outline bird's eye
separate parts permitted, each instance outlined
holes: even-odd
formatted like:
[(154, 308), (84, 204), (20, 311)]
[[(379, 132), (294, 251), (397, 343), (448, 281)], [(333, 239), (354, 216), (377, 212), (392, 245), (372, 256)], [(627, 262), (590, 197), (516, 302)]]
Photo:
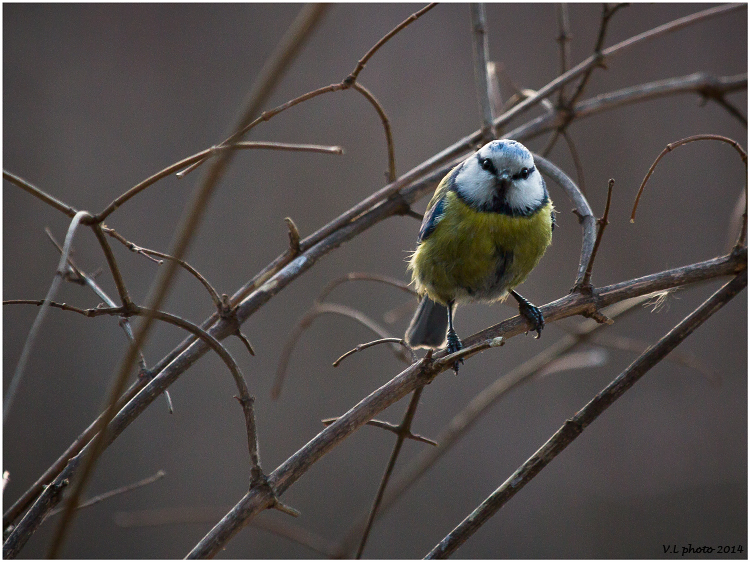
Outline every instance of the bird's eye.
[(520, 172), (520, 176), (522, 179), (526, 179), (528, 178), (530, 174), (530, 170), (527, 168), (523, 168)]
[(489, 158), (486, 158), (481, 160), (481, 166), (483, 170), (490, 171), (492, 168), (492, 163)]

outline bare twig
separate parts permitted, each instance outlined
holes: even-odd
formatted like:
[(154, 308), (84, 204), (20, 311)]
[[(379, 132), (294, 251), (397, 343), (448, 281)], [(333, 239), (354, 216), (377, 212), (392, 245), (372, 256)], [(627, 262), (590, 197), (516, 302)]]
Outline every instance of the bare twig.
[[(5, 393), (3, 405), (3, 422), (6, 423), (19, 386), (23, 377), (24, 372), (43, 321), (50, 307), (42, 305), (30, 329), (26, 339), (12, 378)], [(62, 282), (66, 270), (67, 260), (70, 254), (73, 239), (78, 227), (85, 218), (91, 216), (85, 211), (78, 211), (74, 215), (69, 225), (60, 259), (54, 277), (44, 300), (48, 302), (53, 300)]]
[(101, 247), (106, 259), (120, 298), (122, 305), (126, 308), (132, 304), (123, 278), (113, 253), (109, 244), (106, 239), (102, 230), (101, 224), (95, 222), (91, 227)]
[(603, 233), (608, 224), (608, 218), (612, 196), (612, 192), (614, 185), (614, 179), (610, 179), (608, 183), (608, 190), (607, 199), (604, 212), (601, 218), (597, 220), (597, 233), (593, 248), (586, 269), (581, 285), (582, 289), (590, 290), (591, 286), (591, 281), (590, 283), (595, 258), (602, 239)]
[(321, 291), (315, 301), (317, 303), (322, 303), (332, 291), (335, 288), (344, 283), (352, 281), (363, 281), (361, 280), (380, 282), (397, 288), (412, 295), (416, 296), (417, 292), (409, 287), (411, 285), (400, 280), (379, 274), (373, 273), (355, 272), (351, 272), (343, 276), (333, 280), (326, 285)]
[[(609, 22), (613, 15), (620, 9), (627, 6), (627, 3), (619, 3), (611, 6), (604, 2), (603, 6), (600, 27), (593, 51), (594, 51), (594, 57), (604, 57), (603, 48)], [(578, 85), (574, 94), (568, 102), (569, 105), (573, 105), (580, 97), (584, 90), (594, 70), (598, 66), (603, 66), (603, 59), (600, 64), (589, 67)]]
[(94, 222), (103, 222), (112, 213), (125, 203), (155, 183), (177, 172), (190, 168), (198, 162), (203, 162), (211, 156), (222, 150), (265, 149), (284, 151), (298, 151), (328, 154), (343, 154), (343, 149), (339, 146), (328, 146), (308, 144), (252, 141), (241, 141), (229, 146), (220, 146), (208, 148), (177, 162), (158, 172), (134, 186), (111, 202), (107, 207), (94, 217)]
[(419, 402), (424, 386), (419, 386), (414, 391), (408, 407), (401, 423), (398, 427), (397, 435), (397, 439), (387, 465), (371, 508), (369, 517), (361, 538), (356, 556), (357, 560), (361, 558), (376, 515), (402, 447), (404, 441), (411, 433), (411, 427)]
[[(115, 496), (120, 495), (151, 484), (166, 476), (166, 472), (160, 469), (156, 474), (129, 485), (98, 495), (83, 502), (78, 507), (79, 510), (99, 503)], [(55, 515), (63, 511), (59, 508), (54, 510), (50, 511), (48, 517)]]
[(290, 248), (291, 256), (295, 257), (301, 252), (300, 245), (300, 234), (298, 229), (296, 225), (291, 217), (285, 217), (284, 220), (286, 224), (288, 229), (288, 233), (290, 244)]
[(386, 138), (388, 157), (388, 171), (386, 175), (387, 181), (390, 183), (395, 181), (397, 176), (396, 174), (395, 151), (390, 122), (382, 106), (372, 93), (359, 82), (354, 82), (351, 87), (362, 94), (375, 109), (379, 116), (383, 125)]
[(251, 356), (255, 356), (255, 353), (253, 348), (248, 338), (238, 329), (235, 334), (242, 342), (245, 346)]
[(345, 82), (352, 83), (356, 82), (359, 74), (363, 69), (369, 60), (386, 42), (403, 29), (415, 21), (424, 14), (436, 6), (438, 3), (431, 3), (420, 10), (414, 13), (379, 40), (358, 62), (355, 68), (345, 80)]
[[(396, 425), (385, 421), (372, 419), (365, 424), (368, 425), (389, 431), (398, 435), (400, 431), (400, 425)], [(406, 438), (434, 446), (438, 446), (437, 442), (421, 435), (409, 432), (406, 436)], [(339, 419), (339, 417), (334, 417), (321, 420), (322, 423), (327, 426), (333, 423)]]
[(535, 154), (534, 159), (541, 172), (546, 174), (562, 187), (573, 203), (575, 211), (583, 230), (583, 239), (578, 271), (574, 287), (577, 291), (582, 284), (586, 268), (593, 250), (596, 236), (595, 229), (595, 219), (586, 199), (574, 182), (556, 166), (541, 156)]
[(76, 209), (60, 201), (54, 197), (48, 194), (24, 179), (7, 171), (3, 170), (3, 178), (17, 186), (46, 203), (56, 209), (62, 212), (72, 219), (78, 212)]
[[(392, 338), (387, 330), (368, 316), (360, 311), (345, 305), (330, 303), (315, 303), (300, 320), (292, 330), (288, 339), (285, 344), (280, 356), (274, 381), (271, 392), (271, 399), (277, 400), (282, 389), (291, 355), (299, 339), (317, 317), (326, 314), (335, 314), (349, 317), (363, 325), (381, 338)], [(410, 363), (409, 359), (398, 344), (392, 343), (390, 347), (394, 352), (396, 358), (406, 363)]]
[(496, 134), (493, 123), (494, 119), (493, 109), (491, 101), (488, 74), (489, 48), (486, 25), (486, 11), (483, 3), (471, 3), (470, 7), (472, 30), (474, 70), (475, 82), (481, 115), (481, 133), (482, 145), (496, 138)]
[[(325, 8), (313, 5), (305, 7), (286, 33), (256, 80), (232, 135), (228, 144), (233, 144), (240, 139), (242, 129), (255, 116), (318, 21)], [(186, 215), (177, 229), (173, 249), (170, 254), (178, 259), (182, 259), (208, 205), (209, 199), (231, 158), (232, 151), (222, 151), (216, 155), (213, 163), (198, 189)], [(78, 479), (67, 501), (62, 519), (53, 537), (49, 552), (51, 558), (59, 555), (75, 510), (95, 464), (104, 448), (106, 431), (100, 431), (92, 441), (90, 454), (85, 461)], [(134, 345), (128, 349), (113, 382), (100, 429), (105, 430), (116, 413), (113, 407), (125, 388), (127, 377), (138, 350), (145, 340), (152, 326), (153, 316), (148, 316), (139, 328)], [(161, 269), (148, 300), (147, 309), (158, 310), (168, 291), (177, 266), (175, 262), (169, 262), (166, 268)]]
[(585, 196), (586, 190), (584, 172), (583, 166), (574, 142), (567, 130), (564, 130), (559, 133), (565, 141), (568, 148), (576, 170), (576, 176), (578, 181), (578, 185), (581, 191)]
[(458, 548), (492, 516), (561, 452), (590, 424), (647, 372), (658, 363), (698, 327), (747, 286), (747, 272), (743, 271), (713, 295), (642, 355), (560, 428), (551, 438), (459, 525), (440, 542), (425, 558), (446, 558)]
[[(570, 30), (569, 9), (567, 3), (560, 3), (556, 5), (556, 11), (559, 33), (557, 39), (560, 49), (560, 74), (565, 73), (568, 69), (569, 62), (571, 59), (570, 49), (571, 35)], [(565, 90), (563, 86), (558, 93), (558, 106), (562, 108), (565, 104)]]
[(635, 221), (635, 216), (639, 201), (646, 184), (660, 161), (666, 154), (678, 147), (695, 141), (712, 140), (720, 141), (731, 145), (739, 154), (746, 168), (746, 183), (745, 190), (747, 194), (747, 180), (748, 158), (747, 154), (737, 142), (722, 135), (704, 134), (688, 137), (667, 145), (663, 151), (659, 155), (649, 169), (638, 191), (631, 214), (631, 223)]
[(401, 338), (384, 338), (377, 340), (357, 345), (355, 348), (347, 352), (334, 361), (332, 366), (337, 368), (344, 359), (355, 353), (382, 343), (397, 343), (401, 345), (410, 352), (412, 362), (416, 361), (417, 359), (413, 349)]
[(165, 253), (141, 247), (126, 239), (112, 228), (110, 228), (105, 225), (101, 225), (101, 230), (121, 243), (131, 251), (148, 257), (153, 256), (166, 260), (174, 261), (198, 280), (206, 289), (210, 295), (214, 304), (217, 308), (221, 308), (221, 299), (218, 293), (203, 275), (185, 261)]

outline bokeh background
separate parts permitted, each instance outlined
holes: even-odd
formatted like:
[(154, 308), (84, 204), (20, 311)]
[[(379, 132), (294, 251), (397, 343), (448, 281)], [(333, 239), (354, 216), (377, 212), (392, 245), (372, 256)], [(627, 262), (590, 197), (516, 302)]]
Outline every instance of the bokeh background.
[[(150, 174), (223, 139), (256, 75), (301, 6), (292, 4), (192, 5), (3, 5), (3, 166), (71, 205), (95, 211)], [(662, 362), (589, 428), (457, 553), (466, 558), (662, 557), (664, 546), (740, 546), (747, 550), (747, 300), (746, 291), (694, 333), (679, 350), (697, 356), (721, 382), (676, 362)], [(744, 185), (744, 167), (730, 146), (697, 142), (666, 157), (651, 180), (634, 226), (628, 220), (636, 188), (665, 144), (696, 133), (725, 134), (747, 147), (747, 130), (721, 107), (688, 93), (622, 108), (574, 123), (570, 129), (583, 165), (590, 203), (598, 215), (604, 206), (608, 178), (616, 179), (612, 210), (592, 281), (601, 286), (724, 254), (736, 236), (728, 221)], [(87, 492), (92, 496), (165, 470), (166, 479), (80, 512), (64, 553), (77, 558), (182, 558), (248, 488), (248, 465), (244, 426), (230, 376), (216, 357), (206, 356), (171, 387), (174, 415), (160, 398), (104, 453)], [(287, 247), (286, 215), (306, 236), (383, 185), (387, 151), (379, 118), (362, 97), (351, 90), (318, 97), (256, 128), (249, 139), (342, 145), (344, 156), (250, 151), (238, 154), (214, 198), (187, 257), (221, 292), (232, 293)], [(227, 342), (256, 396), (263, 467), (270, 472), (322, 429), (320, 419), (340, 415), (403, 368), (384, 347), (366, 350), (333, 369), (333, 359), (373, 336), (346, 318), (327, 316), (316, 320), (292, 354), (286, 386), (278, 402), (269, 399), (273, 376), (286, 337), (326, 283), (350, 271), (376, 272), (407, 280), (405, 259), (420, 225), (409, 216), (388, 219), (331, 253), (254, 315), (243, 327), (258, 355), (251, 359), (237, 340)], [(527, 459), (554, 431), (635, 358), (634, 352), (609, 350), (604, 366), (539, 377), (509, 393), (376, 524), (364, 555), (375, 558), (420, 558)], [(3, 467), (12, 477), (2, 500), (6, 509), (96, 416), (127, 341), (114, 318), (90, 319), (53, 309), (47, 317), (3, 434)], [(468, 4), (438, 6), (379, 50), (359, 78), (381, 101), (391, 120), (400, 175), (479, 127), (479, 113), (474, 84)], [(607, 61), (607, 70), (596, 70), (584, 98), (644, 82), (702, 72), (723, 76), (747, 72), (747, 13), (744, 9), (647, 42)], [(335, 543), (371, 503), (394, 441), (393, 435), (366, 426), (321, 460), (282, 499), (303, 513), (295, 522)], [(312, 89), (340, 81), (379, 38), (420, 7), (415, 4), (336, 4), (327, 14), (268, 102), (268, 109)], [(59, 257), (43, 232), (46, 225), (63, 240), (68, 219), (8, 183), (3, 184), (3, 298), (44, 298)], [(517, 86), (538, 89), (559, 74), (556, 9), (552, 4), (491, 4), (487, 6), (490, 52)], [(561, 337), (578, 319), (548, 325), (540, 342), (523, 336), (467, 362), (458, 378), (446, 372), (425, 390), (413, 429), (432, 437), (486, 385)], [(106, 222), (138, 245), (165, 251), (200, 173), (164, 179), (116, 212)], [(549, 182), (560, 222), (552, 247), (520, 292), (539, 305), (566, 295), (575, 277), (581, 232), (560, 189)], [(617, 321), (609, 333), (653, 343), (721, 285), (718, 281), (675, 293), (656, 313), (647, 307)], [(635, 5), (618, 11), (610, 24), (606, 46), (706, 7), (698, 4)], [(320, 556), (307, 548), (249, 525), (219, 555), (225, 558), (304, 558)], [(338, 288), (330, 300), (355, 306), (377, 319), (409, 298), (395, 288), (358, 282)], [(3, 308), (4, 389), (8, 384), (37, 308)], [(195, 280), (182, 272), (164, 308), (199, 323), (212, 311), (211, 301)], [(599, 26), (600, 4), (570, 5), (573, 64), (590, 55)], [(143, 302), (159, 266), (116, 245), (114, 249), (135, 302)], [(516, 313), (505, 305), (462, 307), (458, 318), (460, 333), (466, 336)], [(146, 509), (198, 516), (196, 522), (124, 528), (117, 523)], [(176, 328), (159, 326), (144, 349), (148, 364), (154, 364), (184, 337)], [(74, 258), (88, 272), (107, 267), (91, 232), (78, 233)], [(49, 519), (21, 553), (24, 558), (44, 556), (56, 519)], [(68, 283), (56, 300), (84, 307), (97, 306), (93, 294)], [(573, 161), (561, 141), (550, 157), (573, 176)], [(396, 471), (427, 445), (407, 441)], [(407, 404), (402, 401), (379, 417), (397, 423)], [(747, 115), (746, 92), (727, 98)], [(106, 271), (98, 280), (113, 296), (115, 288)], [(401, 335), (409, 319), (404, 316), (389, 328)], [(547, 136), (527, 141), (532, 150), (542, 150)], [(286, 515), (268, 512), (262, 520), (285, 520)]]

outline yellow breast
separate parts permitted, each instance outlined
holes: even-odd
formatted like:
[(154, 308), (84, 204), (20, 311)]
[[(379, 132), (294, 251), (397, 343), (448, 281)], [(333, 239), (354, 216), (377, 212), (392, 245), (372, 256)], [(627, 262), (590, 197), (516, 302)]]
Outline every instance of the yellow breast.
[(523, 282), (541, 258), (551, 241), (552, 223), (551, 215), (552, 205), (550, 201), (529, 217), (514, 217), (498, 213), (476, 211), (462, 202), (454, 192), (448, 192), (446, 196), (444, 215), (432, 233), (420, 244), (410, 260), (409, 267), (419, 292), (426, 293), (434, 300), (444, 304), (452, 300), (497, 300), (505, 297), (508, 291)]

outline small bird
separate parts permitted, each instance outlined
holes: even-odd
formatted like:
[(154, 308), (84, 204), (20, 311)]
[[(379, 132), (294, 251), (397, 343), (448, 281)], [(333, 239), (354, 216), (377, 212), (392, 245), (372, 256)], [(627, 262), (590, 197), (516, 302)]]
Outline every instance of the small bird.
[[(512, 295), (519, 304), (519, 311), (539, 337), (544, 326), (544, 318), (540, 310), (513, 289), (523, 282), (539, 261), (550, 243), (555, 223), (555, 213), (544, 181), (529, 150), (519, 142), (511, 140), (496, 140), (485, 145), (454, 168), (439, 184), (429, 204), (420, 228), (417, 248), (411, 257), (408, 268), (421, 298), (418, 308), (406, 332), (405, 339), (412, 347), (438, 348), (447, 340), (447, 351), (454, 354), (463, 347), (454, 329), (454, 313), (457, 303), (475, 301), (494, 302)], [(453, 368), (458, 374), (458, 361)]]

